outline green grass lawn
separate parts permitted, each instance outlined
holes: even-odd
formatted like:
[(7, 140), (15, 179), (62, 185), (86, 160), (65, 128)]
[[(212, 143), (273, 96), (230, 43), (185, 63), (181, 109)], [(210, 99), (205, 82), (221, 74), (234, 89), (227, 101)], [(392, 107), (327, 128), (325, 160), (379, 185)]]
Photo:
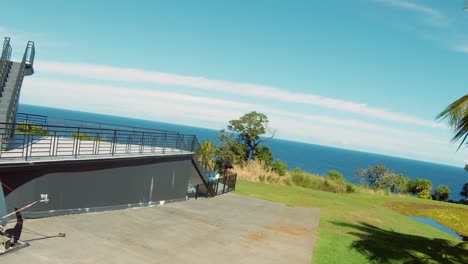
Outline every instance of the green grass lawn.
[[(242, 180), (238, 180), (235, 193), (243, 195), (278, 202), (291, 206), (308, 207), (320, 209), (320, 223), (313, 256), (313, 263), (430, 263), (468, 263), (468, 244), (434, 228), (417, 222), (402, 214), (411, 212), (408, 208), (420, 211), (415, 215), (426, 216), (422, 212), (424, 207), (434, 210), (434, 204), (437, 212), (430, 215), (439, 215), (451, 220), (464, 228), (468, 228), (464, 222), (468, 217), (468, 206), (457, 205), (408, 197), (388, 196), (361, 193), (347, 194), (339, 194), (312, 190), (294, 186), (285, 186), (256, 183)], [(404, 206), (409, 204), (422, 206)], [(451, 212), (457, 212), (452, 215), (448, 216)], [(446, 208), (442, 212), (440, 208)]]

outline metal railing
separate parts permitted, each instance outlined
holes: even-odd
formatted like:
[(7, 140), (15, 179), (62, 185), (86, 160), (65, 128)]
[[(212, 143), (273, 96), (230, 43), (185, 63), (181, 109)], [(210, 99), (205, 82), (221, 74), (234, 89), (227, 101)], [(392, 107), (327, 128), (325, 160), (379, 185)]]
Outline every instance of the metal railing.
[(38, 115), (26, 113), (17, 113), (16, 117), (17, 123), (22, 122), (28, 122), (40, 126), (46, 124), (54, 125), (59, 126), (84, 127), (89, 127), (103, 129), (131, 130), (132, 131), (153, 131), (164, 132), (177, 133), (179, 132), (173, 131), (156, 129), (152, 128), (148, 128), (132, 126), (113, 124), (102, 122), (87, 121), (74, 119), (60, 118), (46, 116), (42, 115)]
[[(195, 153), (193, 160), (204, 179), (204, 183), (211, 195), (215, 195), (213, 184), (215, 173), (214, 163), (210, 161), (202, 149), (196, 135), (190, 134), (183, 134), (173, 131), (136, 127), (70, 119), (52, 118), (42, 115), (18, 113), (16, 117), (16, 123), (0, 123), (0, 145), (5, 147), (0, 149), (0, 158), (21, 158), (26, 160), (36, 157), (74, 156), (105, 155), (121, 155), (159, 153), (164, 154), (168, 153), (187, 152)], [(11, 139), (7, 134), (11, 132)]]
[(22, 113), (17, 113), (16, 118), (16, 122), (19, 123), (27, 123), (31, 124), (45, 128), (48, 124), (48, 117), (43, 115), (30, 114)]
[(216, 196), (216, 192), (213, 185), (213, 182), (217, 180), (215, 179), (216, 173), (216, 171), (214, 161), (209, 159), (208, 156), (201, 147), (199, 142), (197, 138), (195, 136), (191, 142), (190, 141), (191, 146), (190, 147), (194, 150), (195, 154), (195, 158), (194, 160), (201, 169), (201, 172), (206, 180), (206, 184), (208, 189), (208, 192), (210, 192), (212, 196)]
[(6, 118), (6, 122), (15, 123), (15, 120), (17, 111), (17, 107), (19, 100), (20, 90), (24, 77), (24, 73), (27, 62), (30, 67), (34, 61), (35, 51), (34, 42), (30, 41), (27, 44), (25, 52), (23, 56), (18, 74), (18, 78), (16, 80), (14, 88), (12, 97), (11, 97), (8, 109)]
[(39, 126), (29, 123), (0, 123), (0, 139), (2, 139), (0, 153), (0, 159), (21, 159), (28, 160), (32, 158), (57, 157), (109, 156), (161, 153), (162, 154), (193, 153), (193, 149), (187, 144), (190, 140), (190, 136), (172, 132), (164, 131), (147, 131), (104, 129), (85, 127), (74, 127), (47, 125)]
[(12, 48), (10, 44), (10, 38), (6, 37), (5, 38), (0, 59), (0, 96), (1, 98), (4, 91), (4, 88), (8, 75), (10, 68), (10, 61), (12, 52)]
[[(235, 190), (237, 178), (237, 173), (227, 172), (225, 176), (211, 181), (208, 183), (213, 190), (214, 191), (214, 195), (212, 196), (219, 195)], [(202, 196), (204, 197), (208, 197), (206, 193), (200, 191), (200, 184), (195, 186), (194, 185), (195, 191), (195, 199), (197, 199)]]

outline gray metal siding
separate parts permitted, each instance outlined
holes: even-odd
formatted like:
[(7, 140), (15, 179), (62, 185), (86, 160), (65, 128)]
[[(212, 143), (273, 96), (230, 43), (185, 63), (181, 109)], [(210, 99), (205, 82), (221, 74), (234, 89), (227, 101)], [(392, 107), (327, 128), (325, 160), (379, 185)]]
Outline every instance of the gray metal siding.
[[(102, 165), (97, 162), (90, 163), (82, 162), (78, 165), (67, 166), (57, 169), (59, 161), (45, 166), (33, 166), (26, 170), (22, 167), (11, 167), (10, 172), (11, 177), (20, 176), (29, 179), (19, 186), (12, 192), (7, 194), (5, 198), (8, 212), (13, 211), (15, 207), (20, 207), (31, 201), (38, 200), (41, 194), (49, 194), (50, 203), (46, 204), (39, 204), (29, 209), (23, 214), (27, 217), (34, 217), (91, 211), (95, 211), (136, 206), (144, 206), (161, 201), (182, 200), (186, 198), (189, 179), (195, 179), (200, 177), (193, 167), (191, 154), (183, 157), (147, 160), (144, 164), (134, 164), (130, 162), (116, 160), (111, 164)], [(28, 178), (26, 174), (37, 174), (38, 170), (49, 170), (50, 172)], [(3, 182), (8, 178), (8, 170), (1, 172)]]

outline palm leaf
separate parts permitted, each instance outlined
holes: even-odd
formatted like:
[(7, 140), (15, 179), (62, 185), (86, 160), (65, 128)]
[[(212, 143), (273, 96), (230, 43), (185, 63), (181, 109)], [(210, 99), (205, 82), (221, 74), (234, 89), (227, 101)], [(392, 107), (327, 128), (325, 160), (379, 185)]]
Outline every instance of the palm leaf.
[(449, 126), (453, 129), (454, 133), (452, 140), (452, 142), (461, 141), (459, 148), (466, 142), (468, 143), (466, 140), (468, 137), (468, 95), (464, 95), (464, 96), (460, 98), (445, 108), (437, 117), (437, 119), (447, 119)]

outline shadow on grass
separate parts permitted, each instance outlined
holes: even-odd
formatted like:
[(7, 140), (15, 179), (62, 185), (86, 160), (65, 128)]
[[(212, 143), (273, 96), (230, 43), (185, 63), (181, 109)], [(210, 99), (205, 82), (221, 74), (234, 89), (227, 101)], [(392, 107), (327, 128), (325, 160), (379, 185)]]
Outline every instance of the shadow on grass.
[(359, 239), (352, 243), (351, 247), (367, 257), (369, 261), (377, 263), (445, 263), (449, 264), (456, 263), (468, 263), (468, 243), (464, 242), (459, 242), (442, 239), (434, 239), (391, 231), (382, 229), (364, 222), (358, 224), (354, 224), (339, 222), (331, 222), (334, 224), (340, 226), (354, 229), (354, 231), (347, 233), (356, 237)]

